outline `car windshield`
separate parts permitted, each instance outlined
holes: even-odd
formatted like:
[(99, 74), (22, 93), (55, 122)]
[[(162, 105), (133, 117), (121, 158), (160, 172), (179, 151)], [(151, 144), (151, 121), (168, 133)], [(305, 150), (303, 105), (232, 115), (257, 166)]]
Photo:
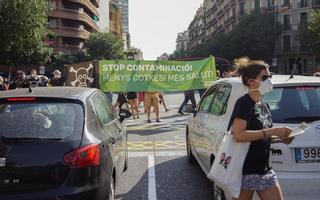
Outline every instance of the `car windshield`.
[(71, 103), (29, 103), (0, 104), (0, 121), (6, 123), (1, 123), (0, 128), (0, 137), (13, 138), (34, 138), (57, 139), (62, 139), (77, 133), (81, 132), (83, 124), (83, 110), (81, 104)]
[(297, 87), (291, 87), (275, 88), (272, 92), (265, 94), (263, 98), (269, 105), (271, 110), (272, 118), (274, 123), (292, 123), (311, 122), (315, 121), (320, 120), (320, 87), (310, 86), (301, 86)]

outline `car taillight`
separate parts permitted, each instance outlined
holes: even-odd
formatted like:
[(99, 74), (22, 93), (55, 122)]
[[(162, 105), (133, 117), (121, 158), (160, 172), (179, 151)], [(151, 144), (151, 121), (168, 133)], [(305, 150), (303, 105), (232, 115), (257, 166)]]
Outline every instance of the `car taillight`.
[(64, 156), (64, 160), (68, 167), (69, 166), (71, 168), (82, 168), (86, 167), (95, 166), (99, 165), (100, 161), (100, 146), (98, 145), (88, 145), (69, 153)]
[(37, 99), (33, 97), (20, 97), (18, 98), (9, 98), (6, 100), (10, 102), (25, 101), (34, 101)]

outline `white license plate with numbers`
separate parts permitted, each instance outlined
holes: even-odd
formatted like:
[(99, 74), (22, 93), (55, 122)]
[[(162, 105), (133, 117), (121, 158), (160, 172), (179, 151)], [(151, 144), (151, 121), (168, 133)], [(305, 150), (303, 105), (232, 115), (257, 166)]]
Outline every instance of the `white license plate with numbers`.
[(309, 147), (311, 148), (295, 148), (295, 154), (296, 162), (299, 163), (309, 163), (320, 162), (320, 148), (316, 147), (316, 148)]

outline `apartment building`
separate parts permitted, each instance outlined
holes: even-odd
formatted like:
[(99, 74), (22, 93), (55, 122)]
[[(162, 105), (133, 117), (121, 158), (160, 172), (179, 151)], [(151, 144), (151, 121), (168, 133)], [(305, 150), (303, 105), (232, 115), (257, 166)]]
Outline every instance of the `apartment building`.
[(189, 32), (187, 29), (186, 31), (179, 33), (178, 34), (176, 41), (176, 51), (186, 51), (188, 49), (189, 41)]
[(109, 15), (108, 0), (49, 0), (48, 7), (48, 23), (49, 29), (56, 33), (57, 37), (48, 41), (49, 45), (53, 47), (57, 51), (61, 51), (75, 53), (81, 50), (84, 44), (84, 41), (89, 38), (90, 34), (93, 32), (97, 32), (101, 31), (108, 32), (109, 30), (108, 25)]

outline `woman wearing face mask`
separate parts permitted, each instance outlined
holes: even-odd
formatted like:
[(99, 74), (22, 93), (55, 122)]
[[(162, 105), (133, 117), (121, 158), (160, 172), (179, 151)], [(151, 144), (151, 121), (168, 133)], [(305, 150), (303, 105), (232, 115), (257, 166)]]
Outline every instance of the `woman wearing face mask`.
[(63, 77), (61, 76), (61, 72), (59, 70), (55, 70), (53, 73), (54, 77), (49, 81), (49, 85), (54, 87), (57, 86), (63, 86), (65, 85), (65, 81)]
[(269, 107), (262, 99), (262, 95), (272, 90), (272, 83), (270, 79), (270, 73), (268, 69), (268, 65), (262, 61), (249, 60), (248, 58), (241, 58), (236, 60), (237, 72), (240, 76), (244, 85), (248, 87), (248, 93), (238, 99), (235, 106), (232, 116), (232, 125), (235, 142), (242, 143), (251, 142), (244, 164), (243, 169), (242, 185), (239, 200), (247, 200), (252, 199), (255, 190), (262, 200), (282, 200), (283, 198), (280, 186), (277, 180), (275, 173), (269, 166), (270, 146), (272, 140), (276, 138), (285, 143), (290, 143), (292, 140), (287, 138), (292, 131), (290, 128), (282, 127), (272, 128), (272, 120)]

